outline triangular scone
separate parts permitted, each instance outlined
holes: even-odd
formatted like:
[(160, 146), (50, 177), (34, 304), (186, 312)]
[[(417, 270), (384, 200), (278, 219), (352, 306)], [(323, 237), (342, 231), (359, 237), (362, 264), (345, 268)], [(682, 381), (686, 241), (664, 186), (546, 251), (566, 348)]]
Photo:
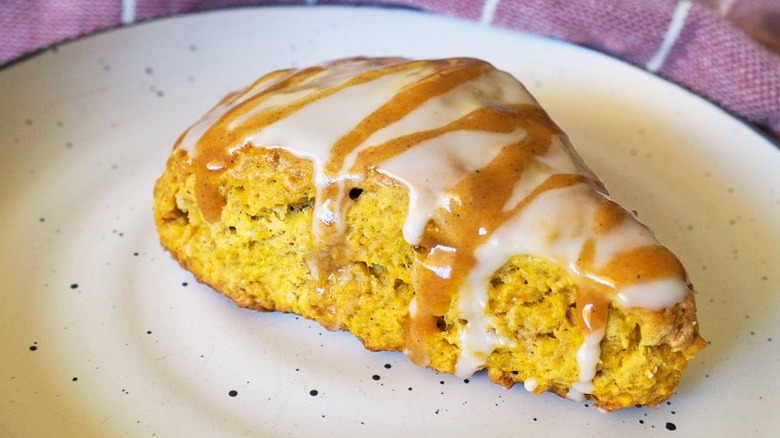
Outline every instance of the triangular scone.
[(515, 78), (476, 58), (413, 61), (398, 58), (351, 58), (308, 68), (276, 71), (265, 76), (246, 89), (230, 95), (181, 136), (155, 189), (155, 215), (162, 244), (192, 274), (244, 307), (297, 313), (334, 330), (346, 329), (362, 340), (367, 349), (404, 351), (416, 364), (464, 377), (485, 368), (491, 380), (508, 387), (520, 382), (531, 392), (551, 391), (574, 400), (590, 399), (606, 410), (663, 402), (675, 391), (687, 363), (706, 343), (699, 335), (693, 293), (681, 263), (636, 218), (609, 198), (602, 184), (584, 165), (563, 134)]

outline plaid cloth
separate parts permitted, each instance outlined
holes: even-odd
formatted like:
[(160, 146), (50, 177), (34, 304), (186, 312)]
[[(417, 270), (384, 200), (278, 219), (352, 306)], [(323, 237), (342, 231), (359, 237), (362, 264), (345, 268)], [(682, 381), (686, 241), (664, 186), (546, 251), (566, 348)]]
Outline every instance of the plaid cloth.
[(557, 38), (597, 49), (638, 66), (676, 83), (714, 102), (730, 112), (780, 139), (780, 0), (379, 0), (352, 1), (348, 0), (111, 0), (99, 1), (77, 0), (0, 0), (0, 65), (53, 44), (98, 30), (183, 13), (235, 6), (260, 5), (329, 4), (398, 5)]

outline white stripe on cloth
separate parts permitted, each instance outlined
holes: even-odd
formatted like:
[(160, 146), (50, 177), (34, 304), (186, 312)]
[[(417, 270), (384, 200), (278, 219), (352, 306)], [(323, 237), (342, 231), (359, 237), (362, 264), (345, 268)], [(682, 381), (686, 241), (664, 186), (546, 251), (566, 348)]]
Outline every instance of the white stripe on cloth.
[(685, 23), (688, 14), (692, 6), (692, 1), (685, 0), (678, 3), (672, 16), (668, 27), (656, 54), (646, 63), (646, 69), (652, 72), (658, 71), (663, 65), (670, 52), (680, 35)]
[(483, 7), (480, 19), (480, 23), (485, 24), (491, 24), (493, 20), (498, 4), (501, 0), (486, 0)]
[(136, 5), (136, 0), (122, 0), (122, 9), (121, 22), (126, 25), (131, 24), (135, 21)]

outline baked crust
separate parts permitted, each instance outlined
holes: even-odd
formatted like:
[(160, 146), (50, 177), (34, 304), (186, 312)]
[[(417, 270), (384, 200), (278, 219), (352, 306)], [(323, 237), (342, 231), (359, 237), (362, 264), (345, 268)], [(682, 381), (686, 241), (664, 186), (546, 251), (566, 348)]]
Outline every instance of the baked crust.
[[(226, 201), (218, 221), (206, 221), (196, 198), (197, 171), (187, 151), (176, 147), (154, 189), (154, 215), (162, 244), (184, 268), (240, 306), (265, 311), (291, 312), (317, 321), (329, 330), (348, 330), (370, 350), (406, 351), (409, 343), (410, 304), (416, 293), (412, 279), (414, 267), (429, 248), (407, 244), (401, 232), (409, 202), (407, 187), (390, 177), (370, 169), (361, 183), (349, 191), (353, 200), (345, 216), (344, 244), (335, 249), (316, 242), (312, 230), (315, 189), (312, 162), (281, 149), (250, 147), (235, 151), (231, 166), (212, 182)], [(492, 314), (497, 335), (512, 341), (495, 349), (483, 361), (490, 380), (508, 388), (522, 382), (533, 393), (551, 391), (565, 398), (580, 377), (576, 354), (585, 337), (576, 316), (577, 284), (567, 270), (547, 259), (521, 254), (513, 257), (490, 278), (485, 312)], [(584, 395), (606, 411), (639, 405), (656, 406), (675, 392), (688, 361), (707, 344), (699, 335), (693, 294), (681, 302), (660, 311), (637, 307), (625, 308), (611, 301), (591, 394)], [(438, 321), (436, 334), (423, 340), (430, 356), (425, 365), (442, 372), (454, 373), (461, 350), (461, 333), (466, 322), (460, 318), (457, 294)], [(426, 226), (437, 227), (435, 219)]]

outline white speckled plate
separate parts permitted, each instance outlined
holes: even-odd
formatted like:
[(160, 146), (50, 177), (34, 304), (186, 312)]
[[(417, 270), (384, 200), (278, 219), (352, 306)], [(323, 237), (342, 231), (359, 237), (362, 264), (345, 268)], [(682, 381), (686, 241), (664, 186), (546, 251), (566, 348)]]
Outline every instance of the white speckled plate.
[[(677, 87), (603, 55), (563, 43), (409, 11), (320, 7), (240, 9), (169, 19), (88, 37), (0, 70), (0, 255), (0, 436), (159, 436), (632, 436), (779, 436), (780, 388), (780, 151), (771, 143), (709, 103)], [(159, 248), (151, 215), (152, 187), (177, 136), (228, 91), (243, 86), (271, 69), (360, 54), (429, 57), (464, 55), (484, 57), (524, 80), (611, 188), (617, 198), (636, 210), (681, 257), (697, 286), (701, 326), (711, 345), (692, 364), (677, 395), (657, 409), (637, 408), (609, 414), (549, 395), (533, 396), (519, 387), (506, 392), (479, 373), (468, 382), (413, 366), (399, 353), (369, 353), (349, 334), (328, 332), (314, 323), (292, 316), (243, 310), (195, 281)]]

